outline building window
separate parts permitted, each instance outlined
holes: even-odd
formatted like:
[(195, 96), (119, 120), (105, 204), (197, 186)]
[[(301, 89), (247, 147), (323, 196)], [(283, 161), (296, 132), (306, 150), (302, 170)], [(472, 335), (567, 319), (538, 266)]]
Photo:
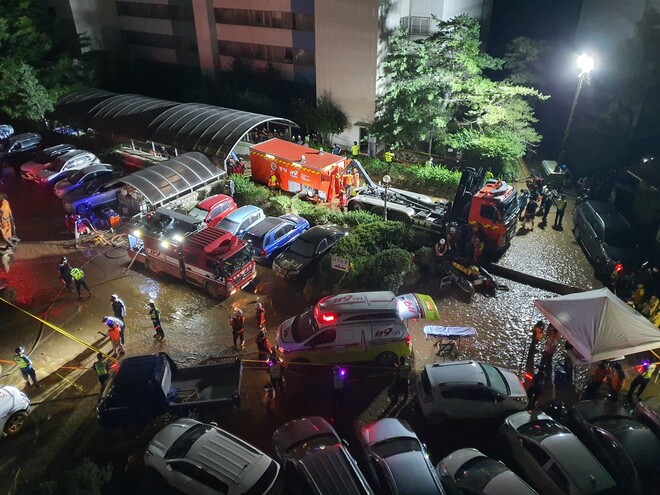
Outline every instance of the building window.
[(215, 17), (216, 23), (224, 24), (254, 26), (306, 31), (314, 31), (314, 16), (310, 14), (276, 11), (215, 8)]
[(251, 43), (234, 42), (222, 40), (218, 42), (219, 54), (235, 58), (265, 61), (275, 63), (281, 63), (310, 66), (314, 66), (314, 50), (300, 49), (296, 49), (289, 47), (284, 47)]
[(193, 10), (189, 1), (179, 2), (182, 5), (168, 5), (131, 2), (116, 1), (117, 13), (122, 16), (141, 17), (159, 19), (166, 19), (176, 21), (193, 21)]
[(130, 31), (122, 30), (122, 37), (123, 41), (129, 44), (162, 48), (171, 49), (183, 52), (197, 52), (197, 46), (194, 40), (185, 37), (151, 33)]
[(401, 18), (400, 23), (401, 28), (408, 31), (409, 35), (430, 35), (430, 17), (414, 17), (405, 17)]

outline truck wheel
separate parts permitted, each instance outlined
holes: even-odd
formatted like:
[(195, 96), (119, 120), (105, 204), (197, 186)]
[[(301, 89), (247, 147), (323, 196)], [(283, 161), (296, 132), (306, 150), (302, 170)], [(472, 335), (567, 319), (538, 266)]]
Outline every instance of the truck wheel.
[(406, 225), (410, 225), (411, 223), (411, 219), (406, 214), (396, 212), (392, 214), (391, 219), (391, 220), (400, 222)]
[(207, 281), (204, 286), (204, 291), (205, 291), (207, 295), (214, 299), (218, 299), (222, 297), (222, 295), (217, 285), (209, 281)]
[(353, 202), (348, 205), (348, 210), (351, 211), (364, 211), (366, 210), (365, 206), (362, 203), (358, 202)]
[(397, 357), (394, 352), (388, 351), (389, 352), (384, 352), (378, 355), (375, 360), (375, 365), (382, 367), (393, 367), (396, 362), (397, 364)]
[(159, 274), (161, 271), (160, 267), (157, 261), (152, 261), (154, 260), (147, 259), (146, 261), (145, 259), (145, 264), (146, 268), (150, 270), (151, 272), (155, 274)]
[(7, 421), (4, 428), (4, 433), (9, 436), (12, 436), (17, 434), (23, 429), (27, 416), (26, 412), (20, 411), (11, 415)]

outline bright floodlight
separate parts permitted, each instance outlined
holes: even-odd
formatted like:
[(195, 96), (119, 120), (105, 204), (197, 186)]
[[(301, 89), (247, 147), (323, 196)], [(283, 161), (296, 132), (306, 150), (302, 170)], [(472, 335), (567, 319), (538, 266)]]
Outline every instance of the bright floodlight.
[(581, 74), (588, 73), (592, 71), (594, 67), (594, 59), (590, 56), (583, 53), (578, 56), (577, 61), (577, 66), (581, 72)]

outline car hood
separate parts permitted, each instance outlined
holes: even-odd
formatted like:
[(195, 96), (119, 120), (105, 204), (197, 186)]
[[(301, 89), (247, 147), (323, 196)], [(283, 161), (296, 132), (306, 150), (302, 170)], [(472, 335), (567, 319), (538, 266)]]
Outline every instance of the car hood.
[(168, 425), (155, 435), (149, 443), (147, 448), (154, 454), (163, 457), (167, 451), (180, 436), (191, 427), (197, 424), (197, 422), (186, 418), (183, 418)]
[(291, 327), (295, 317), (286, 320), (281, 324), (278, 330), (276, 340), (277, 345), (286, 349), (298, 348), (299, 346), (295, 341), (292, 335)]
[(455, 479), (455, 475), (459, 468), (461, 468), (465, 463), (474, 458), (481, 457), (486, 457), (479, 450), (472, 448), (464, 448), (456, 451), (446, 457), (438, 464), (437, 469), (441, 476), (446, 471), (447, 475), (452, 479)]
[(536, 495), (538, 494), (513, 472), (509, 470), (500, 474), (491, 480), (483, 489), (483, 495), (498, 495), (502, 494), (513, 495)]
[(294, 253), (289, 252), (285, 252), (280, 255), (274, 260), (274, 264), (280, 268), (286, 271), (299, 271), (308, 265), (312, 260)]
[(39, 171), (45, 168), (47, 164), (43, 164), (30, 161), (23, 164), (20, 168), (21, 172), (26, 173), (34, 173)]
[(527, 394), (525, 390), (523, 385), (517, 375), (510, 371), (500, 368), (500, 370), (505, 378), (510, 391), (510, 397), (516, 398), (521, 397), (527, 397)]
[(22, 410), (26, 409), (30, 405), (30, 401), (26, 394), (25, 394), (13, 386), (0, 387), (0, 417), (4, 417), (14, 411)]

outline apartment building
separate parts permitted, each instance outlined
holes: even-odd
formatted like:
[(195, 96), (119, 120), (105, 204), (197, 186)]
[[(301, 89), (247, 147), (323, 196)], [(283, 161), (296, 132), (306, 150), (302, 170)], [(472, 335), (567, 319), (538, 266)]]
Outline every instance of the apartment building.
[(398, 27), (406, 28), (413, 39), (433, 34), (434, 26), (433, 16), (445, 20), (466, 12), (488, 26), (492, 0), (142, 0), (43, 0), (57, 17), (69, 19), (77, 34), (86, 33), (94, 49), (121, 50), (136, 58), (198, 68), (213, 78), (221, 71), (231, 70), (236, 59), (252, 70), (274, 72), (279, 78), (315, 86), (317, 96), (328, 93), (343, 108), (349, 118), (349, 129), (336, 140), (345, 146), (365, 136), (364, 128), (374, 116), (376, 95), (378, 90), (378, 61), (384, 56), (389, 35)]

